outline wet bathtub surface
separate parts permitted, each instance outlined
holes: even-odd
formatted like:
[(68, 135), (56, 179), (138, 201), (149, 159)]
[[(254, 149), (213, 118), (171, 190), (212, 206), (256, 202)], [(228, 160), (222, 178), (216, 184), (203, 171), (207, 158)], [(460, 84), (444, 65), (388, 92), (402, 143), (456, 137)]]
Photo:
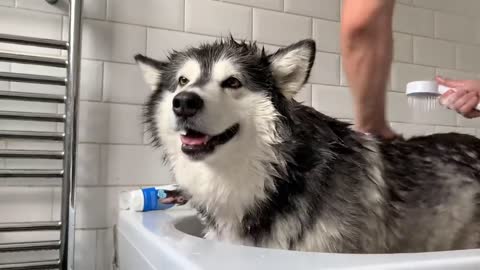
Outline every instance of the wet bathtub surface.
[(172, 210), (141, 213), (126, 211), (120, 211), (117, 234), (118, 262), (121, 270), (129, 270), (186, 269), (190, 270), (203, 269), (215, 270), (220, 269), (241, 270), (254, 269), (298, 270), (309, 269), (372, 270), (405, 270), (409, 269), (422, 270), (480, 270), (480, 249), (444, 252), (377, 255), (365, 255), (335, 254), (291, 251), (248, 247), (213, 241), (206, 240), (196, 236), (201, 234), (201, 225), (196, 218), (193, 210), (186, 208), (170, 209)]

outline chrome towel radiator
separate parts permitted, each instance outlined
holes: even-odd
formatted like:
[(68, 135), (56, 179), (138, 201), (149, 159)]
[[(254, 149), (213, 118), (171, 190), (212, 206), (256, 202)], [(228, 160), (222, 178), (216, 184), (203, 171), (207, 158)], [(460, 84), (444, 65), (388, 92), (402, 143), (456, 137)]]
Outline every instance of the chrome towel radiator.
[[(62, 180), (60, 220), (52, 222), (40, 222), (0, 224), (0, 232), (55, 231), (60, 231), (60, 240), (11, 243), (0, 244), (0, 252), (12, 252), (58, 250), (58, 259), (38, 261), (7, 263), (0, 263), (0, 270), (43, 269), (59, 269), (64, 270), (73, 269), (74, 226), (75, 210), (74, 190), (75, 186), (76, 140), (80, 56), (81, 32), (82, 0), (70, 0), (69, 13), (69, 35), (68, 42), (57, 40), (43, 39), (20, 36), (0, 34), (0, 42), (65, 50), (69, 53), (67, 58), (59, 58), (2, 52), (0, 54), (0, 61), (67, 68), (66, 77), (45, 76), (5, 72), (0, 72), (0, 80), (30, 83), (66, 86), (65, 95), (59, 95), (6, 91), (0, 91), (0, 99), (36, 102), (43, 102), (63, 104), (65, 109), (64, 113), (37, 113), (4, 111), (0, 110), (0, 119), (53, 122), (63, 123), (64, 132), (10, 131), (0, 130), (0, 139), (20, 139), (56, 141), (63, 141), (63, 147), (62, 151), (20, 150), (0, 150), (0, 158), (56, 159), (63, 160), (62, 169), (43, 170), (35, 169), (0, 169), (0, 179), (13, 178), (57, 178)], [(45, 0), (53, 5), (55, 0)]]

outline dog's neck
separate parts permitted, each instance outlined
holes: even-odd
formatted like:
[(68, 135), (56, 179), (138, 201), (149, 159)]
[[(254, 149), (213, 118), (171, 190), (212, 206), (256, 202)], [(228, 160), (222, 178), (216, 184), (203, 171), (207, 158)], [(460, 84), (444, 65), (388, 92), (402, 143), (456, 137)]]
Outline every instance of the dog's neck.
[(174, 170), (177, 181), (184, 190), (191, 195), (191, 204), (199, 209), (211, 218), (215, 226), (220, 229), (227, 226), (229, 231), (240, 225), (247, 211), (253, 207), (257, 203), (267, 199), (266, 195), (266, 191), (273, 188), (273, 180), (270, 174), (269, 170), (266, 166), (248, 158), (238, 159), (228, 164), (211, 164), (200, 162), (193, 162), (185, 158), (179, 158), (175, 166)]
[[(183, 155), (178, 156), (173, 167), (174, 173), (178, 183), (191, 197), (191, 203), (213, 219), (214, 226), (221, 232), (223, 226), (228, 230), (239, 230), (244, 217), (248, 211), (267, 198), (267, 192), (275, 188), (274, 179), (278, 169), (284, 167), (282, 156), (276, 153), (274, 145), (279, 139), (273, 131), (260, 136), (254, 133), (253, 137), (243, 136), (246, 140), (231, 146), (227, 145), (216, 152), (215, 160), (194, 161)], [(252, 130), (244, 126), (244, 131)]]

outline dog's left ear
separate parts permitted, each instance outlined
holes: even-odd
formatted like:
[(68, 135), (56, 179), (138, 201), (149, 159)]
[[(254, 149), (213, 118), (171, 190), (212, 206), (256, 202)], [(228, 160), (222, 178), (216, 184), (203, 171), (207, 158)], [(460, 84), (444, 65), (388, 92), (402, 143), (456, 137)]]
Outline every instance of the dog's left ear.
[(275, 53), (269, 56), (272, 71), (277, 87), (279, 87), (283, 95), (289, 99), (293, 97), (298, 92), (308, 79), (315, 59), (316, 46), (314, 41), (310, 39), (306, 39), (291, 45), (285, 48), (280, 49)]
[(136, 54), (134, 58), (136, 62), (139, 66), (143, 73), (144, 79), (152, 91), (157, 90), (161, 80), (161, 76), (164, 69), (167, 63), (156, 60), (145, 56), (140, 54)]

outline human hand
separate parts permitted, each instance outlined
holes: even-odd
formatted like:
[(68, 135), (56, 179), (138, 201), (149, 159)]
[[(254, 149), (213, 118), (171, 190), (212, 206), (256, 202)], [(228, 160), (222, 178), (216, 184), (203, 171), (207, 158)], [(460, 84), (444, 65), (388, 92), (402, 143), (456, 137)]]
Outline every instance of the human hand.
[(166, 197), (164, 198), (160, 198), (159, 201), (160, 203), (165, 204), (173, 204), (182, 205), (187, 203), (188, 202), (188, 198), (180, 191), (176, 190), (164, 190)]
[(437, 76), (436, 80), (438, 84), (446, 86), (452, 88), (442, 95), (439, 100), (441, 104), (447, 107), (452, 110), (455, 110), (466, 118), (473, 118), (480, 117), (480, 111), (475, 108), (480, 103), (480, 80), (451, 80), (447, 79)]

